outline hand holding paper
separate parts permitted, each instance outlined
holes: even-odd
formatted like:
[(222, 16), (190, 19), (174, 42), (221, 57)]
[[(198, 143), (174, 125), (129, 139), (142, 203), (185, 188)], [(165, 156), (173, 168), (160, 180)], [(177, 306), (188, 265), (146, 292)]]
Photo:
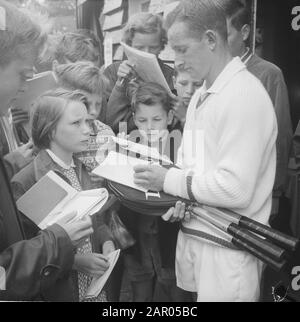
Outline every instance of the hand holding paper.
[(94, 278), (86, 294), (86, 298), (96, 297), (99, 295), (108, 279), (114, 267), (118, 260), (120, 252), (120, 248), (107, 256), (109, 267), (103, 275), (99, 278)]
[(159, 191), (158, 192), (163, 190), (164, 181), (166, 174), (168, 170), (158, 165), (137, 165), (133, 167), (135, 172), (134, 177), (134, 183), (148, 190), (157, 191)]
[(85, 217), (84, 219), (77, 221), (74, 222), (74, 217), (76, 217), (77, 213), (73, 212), (68, 214), (59, 220), (58, 219), (57, 224), (61, 226), (66, 232), (71, 240), (74, 246), (78, 246), (82, 241), (84, 239), (91, 235), (93, 233), (92, 222), (90, 218), (91, 217)]
[(93, 253), (87, 253), (85, 254), (76, 254), (73, 268), (76, 270), (88, 275), (98, 278), (102, 276), (108, 269), (109, 267), (109, 263), (107, 257), (101, 254)]

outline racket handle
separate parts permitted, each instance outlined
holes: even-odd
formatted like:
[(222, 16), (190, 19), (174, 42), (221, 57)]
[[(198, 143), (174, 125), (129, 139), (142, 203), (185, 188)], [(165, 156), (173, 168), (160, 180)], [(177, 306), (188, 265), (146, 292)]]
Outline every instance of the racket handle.
[(262, 253), (276, 261), (280, 261), (284, 258), (286, 254), (285, 250), (271, 243), (267, 240), (265, 240), (244, 229), (241, 229), (238, 225), (234, 224), (231, 224), (228, 228), (227, 230), (230, 234), (248, 244)]
[(299, 243), (299, 239), (287, 235), (280, 232), (260, 223), (249, 218), (244, 216), (241, 216), (239, 223), (239, 227), (247, 229), (253, 232), (269, 239), (288, 250), (295, 251)]

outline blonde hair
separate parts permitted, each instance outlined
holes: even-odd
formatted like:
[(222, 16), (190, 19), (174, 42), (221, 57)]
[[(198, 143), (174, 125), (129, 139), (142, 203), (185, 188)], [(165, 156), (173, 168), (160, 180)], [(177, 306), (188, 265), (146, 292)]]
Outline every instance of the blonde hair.
[(166, 31), (163, 27), (163, 21), (161, 16), (148, 13), (139, 13), (132, 16), (123, 30), (123, 36), (122, 41), (131, 46), (132, 44), (132, 40), (134, 37), (135, 33), (150, 34), (160, 32), (161, 47), (162, 51), (167, 43), (167, 36)]

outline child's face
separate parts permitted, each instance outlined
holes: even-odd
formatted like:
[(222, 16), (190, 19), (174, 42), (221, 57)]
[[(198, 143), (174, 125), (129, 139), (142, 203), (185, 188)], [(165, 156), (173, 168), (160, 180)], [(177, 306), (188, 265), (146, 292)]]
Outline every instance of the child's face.
[(87, 99), (88, 108), (88, 112), (90, 116), (94, 119), (97, 119), (100, 114), (102, 106), (102, 97), (96, 94), (91, 94), (87, 92), (84, 92), (85, 95)]
[(132, 47), (136, 49), (140, 50), (144, 52), (151, 53), (157, 56), (159, 55), (162, 49), (161, 40), (161, 36), (160, 32), (148, 34), (146, 33), (140, 33), (136, 32), (133, 37), (132, 42)]
[(51, 149), (56, 148), (55, 149), (64, 153), (74, 153), (84, 151), (87, 147), (89, 137), (90, 133), (90, 128), (88, 124), (88, 116), (86, 108), (84, 104), (80, 102), (71, 101), (67, 106), (63, 114), (58, 123), (51, 142)]
[(137, 127), (143, 137), (149, 142), (155, 142), (165, 134), (169, 125), (171, 124), (173, 119), (173, 115), (172, 111), (166, 112), (162, 106), (162, 105), (158, 103), (150, 106), (140, 103), (138, 106), (134, 115), (134, 120)]
[(177, 91), (178, 96), (180, 97), (186, 106), (188, 106), (191, 99), (195, 91), (202, 86), (203, 81), (195, 79), (187, 72), (185, 71), (180, 71), (177, 76), (175, 80), (175, 87)]

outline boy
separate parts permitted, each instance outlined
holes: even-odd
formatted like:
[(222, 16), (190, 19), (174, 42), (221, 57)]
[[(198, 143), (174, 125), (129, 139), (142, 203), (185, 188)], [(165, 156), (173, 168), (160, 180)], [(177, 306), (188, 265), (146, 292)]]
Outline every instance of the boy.
[[(121, 213), (124, 217), (122, 219), (137, 241), (136, 245), (132, 248), (125, 252), (124, 257), (125, 266), (127, 269), (133, 292), (133, 301), (162, 301), (162, 293), (165, 301), (187, 301), (187, 294), (176, 287), (175, 270), (175, 248), (177, 235), (179, 226), (164, 222), (161, 218), (157, 217), (140, 214), (124, 209)], [(165, 153), (170, 157), (169, 152), (173, 150), (173, 154), (176, 154), (178, 140), (177, 140), (170, 150), (169, 148), (170, 144), (168, 127), (172, 124), (174, 114), (172, 108), (172, 99), (163, 87), (154, 83), (142, 83), (132, 92), (132, 108), (133, 120), (137, 129), (130, 134), (128, 138), (135, 141), (158, 149), (160, 153)], [(154, 296), (154, 290), (156, 284), (160, 296)]]
[[(6, 291), (0, 290), (0, 300), (49, 300), (55, 296), (57, 301), (62, 298), (62, 294), (53, 293), (52, 286), (60, 286), (60, 293), (63, 293), (65, 286), (61, 281), (61, 277), (70, 272), (74, 258), (74, 246), (92, 233), (91, 220), (70, 224), (71, 216), (59, 225), (54, 225), (43, 231), (33, 239), (25, 240), (23, 230), (11, 190), (7, 175), (4, 166), (2, 158), (0, 156), (0, 180), (1, 184), (0, 195), (0, 265), (6, 270)], [(0, 8), (5, 12), (6, 20), (5, 29), (0, 31), (0, 84), (0, 116), (6, 115), (11, 101), (24, 85), (27, 75), (32, 73), (33, 65), (43, 44), (44, 40), (40, 27), (32, 22), (30, 18), (6, 1), (0, 0)]]
[(178, 100), (173, 108), (175, 112), (175, 117), (179, 120), (182, 130), (185, 123), (186, 113), (191, 99), (196, 90), (202, 86), (203, 80), (194, 79), (189, 72), (183, 69), (175, 69), (174, 86), (177, 92)]
[[(124, 60), (126, 61), (114, 63), (106, 68), (104, 72), (105, 76), (109, 79), (109, 85), (108, 89), (109, 99), (107, 105), (105, 122), (112, 127), (115, 133), (122, 132), (119, 128), (119, 122), (127, 122), (127, 127), (128, 133), (135, 128), (132, 116), (130, 104), (131, 98), (126, 95), (129, 80), (139, 75), (137, 75), (128, 60)], [(167, 42), (166, 32), (163, 27), (163, 23), (160, 16), (149, 13), (138, 13), (130, 18), (123, 32), (123, 42), (132, 47), (142, 51), (154, 54), (158, 57), (160, 53), (164, 48)], [(172, 91), (173, 89), (173, 69), (158, 59), (158, 62), (169, 86)]]

